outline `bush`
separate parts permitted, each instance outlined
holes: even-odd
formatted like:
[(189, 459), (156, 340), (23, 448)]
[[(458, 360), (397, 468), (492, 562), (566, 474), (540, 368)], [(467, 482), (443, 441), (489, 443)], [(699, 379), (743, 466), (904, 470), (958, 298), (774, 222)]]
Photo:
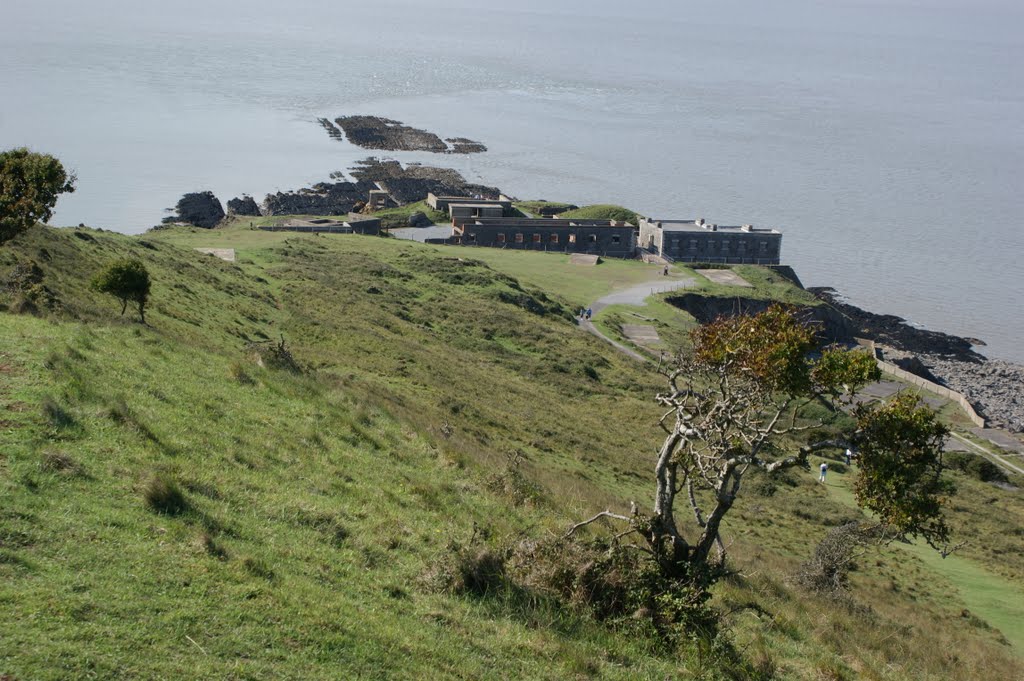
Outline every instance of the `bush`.
[(172, 516), (181, 514), (188, 510), (189, 504), (184, 494), (176, 482), (168, 474), (158, 474), (153, 476), (147, 484), (144, 493), (145, 500), (150, 509), (160, 514)]
[(844, 594), (848, 585), (848, 574), (858, 551), (870, 540), (872, 533), (856, 520), (831, 529), (818, 545), (812, 558), (801, 565), (795, 579), (798, 584), (817, 594), (836, 597)]
[(984, 482), (1008, 482), (1008, 476), (1003, 470), (986, 458), (981, 456), (962, 452), (948, 452), (943, 458), (944, 465), (950, 469), (957, 470), (971, 477)]
[(489, 547), (476, 529), (468, 543), (451, 542), (447, 545), (445, 554), (426, 575), (426, 580), (431, 587), (446, 593), (479, 597), (496, 594), (502, 591), (509, 585), (506, 569), (506, 552)]
[(654, 635), (664, 643), (672, 644), (684, 638), (711, 640), (718, 635), (718, 615), (709, 605), (710, 596), (706, 575), (682, 575), (670, 577), (639, 552), (614, 542), (556, 538), (548, 540), (525, 541), (516, 548), (510, 560), (513, 572), (530, 590), (553, 597), (568, 606), (588, 611), (595, 618), (616, 626)]
[[(271, 341), (265, 342), (252, 342), (246, 347), (254, 356), (257, 364), (266, 368), (283, 370), (296, 374), (302, 373), (302, 368), (287, 347), (285, 340), (282, 336), (277, 344)], [(236, 380), (242, 382), (236, 375)]]

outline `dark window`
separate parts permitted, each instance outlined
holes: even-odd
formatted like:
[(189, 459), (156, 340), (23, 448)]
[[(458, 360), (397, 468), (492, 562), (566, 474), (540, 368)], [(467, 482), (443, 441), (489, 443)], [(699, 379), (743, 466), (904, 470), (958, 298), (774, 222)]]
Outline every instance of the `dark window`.
[(499, 233), (496, 235), (496, 239), (497, 243), (505, 243), (506, 241), (506, 237), (504, 233)]
[(588, 241), (591, 243), (596, 243), (597, 241), (597, 235), (595, 234), (589, 234), (588, 237)]
[(612, 238), (612, 243), (615, 244), (620, 244), (621, 242), (621, 236), (619, 235), (613, 235)]
[(472, 233), (468, 235), (467, 241), (472, 243), (477, 241), (476, 240), (476, 233)]
[(557, 233), (553, 233), (549, 235), (549, 242), (555, 244), (559, 243), (559, 237)]
[(515, 243), (523, 243), (524, 241), (524, 236), (522, 233), (518, 233), (516, 234), (515, 235)]
[(542, 239), (542, 235), (538, 233), (536, 233), (532, 235), (532, 239), (534, 243), (540, 243)]

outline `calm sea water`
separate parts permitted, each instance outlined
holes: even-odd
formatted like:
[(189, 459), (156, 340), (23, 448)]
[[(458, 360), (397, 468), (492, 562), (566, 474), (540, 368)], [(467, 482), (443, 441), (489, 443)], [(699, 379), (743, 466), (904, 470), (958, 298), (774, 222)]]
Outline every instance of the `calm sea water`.
[(648, 215), (780, 227), (785, 233), (783, 255), (809, 285), (835, 285), (855, 303), (936, 329), (985, 339), (988, 355), (1024, 361), (1023, 195), (1024, 181), (1024, 6), (995, 0), (811, 0), (622, 3), (605, 0), (528, 0), (511, 4), (403, 0), (372, 3), (181, 0), (156, 7), (121, 1), (7, 0), (0, 27), (0, 149), (23, 144), (58, 156), (79, 172), (79, 192), (61, 199), (54, 224), (87, 224), (136, 234), (156, 223), (183, 192), (210, 188), (222, 198), (302, 187), (366, 156), (368, 152), (328, 139), (315, 117), (354, 113), (382, 114), (449, 136), (469, 136), (490, 146), (487, 154), (464, 157), (394, 154), (400, 160), (438, 162), (522, 197), (622, 203)]

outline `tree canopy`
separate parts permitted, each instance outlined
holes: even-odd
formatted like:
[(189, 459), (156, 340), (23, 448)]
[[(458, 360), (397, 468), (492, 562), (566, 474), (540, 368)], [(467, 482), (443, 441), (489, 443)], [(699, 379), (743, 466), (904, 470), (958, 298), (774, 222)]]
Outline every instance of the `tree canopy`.
[(151, 289), (151, 282), (149, 274), (143, 263), (136, 259), (121, 259), (111, 263), (95, 275), (91, 283), (91, 288), (99, 292), (113, 295), (122, 302), (121, 314), (124, 315), (129, 302), (134, 302), (137, 306), (141, 321), (145, 323), (144, 311)]
[(51, 155), (32, 152), (23, 147), (0, 152), (0, 243), (6, 242), (37, 223), (48, 221), (52, 216), (52, 210), (60, 194), (73, 192), (76, 179), (75, 175), (66, 171), (60, 161)]

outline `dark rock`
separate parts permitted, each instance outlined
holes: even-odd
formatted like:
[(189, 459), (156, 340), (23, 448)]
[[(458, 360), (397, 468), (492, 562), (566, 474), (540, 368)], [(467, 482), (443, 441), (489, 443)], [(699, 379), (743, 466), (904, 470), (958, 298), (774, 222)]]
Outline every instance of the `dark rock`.
[(267, 215), (292, 215), (296, 214), (315, 215), (346, 215), (350, 212), (356, 212), (356, 207), (360, 202), (364, 203), (370, 190), (377, 188), (373, 181), (346, 182), (319, 183), (310, 188), (267, 195), (262, 206), (262, 214)]
[(450, 138), (443, 140), (437, 135), (428, 131), (414, 128), (397, 121), (381, 117), (357, 115), (340, 117), (335, 120), (336, 126), (327, 119), (321, 118), (317, 120), (333, 139), (341, 139), (341, 129), (351, 143), (364, 148), (394, 151), (425, 151), (435, 153), (451, 153), (466, 154), (486, 151), (486, 147), (481, 143), (462, 137)]
[(163, 223), (174, 223), (178, 222), (190, 224), (202, 228), (211, 228), (217, 225), (225, 216), (221, 203), (211, 191), (204, 191), (185, 194), (178, 202), (174, 210), (177, 214), (164, 218)]
[(408, 220), (408, 225), (411, 227), (424, 227), (432, 225), (432, 223), (423, 212), (417, 211), (409, 215)]
[(869, 339), (911, 354), (929, 354), (940, 355), (959, 360), (979, 362), (984, 361), (985, 357), (972, 350), (972, 342), (968, 339), (940, 332), (916, 328), (907, 324), (905, 320), (895, 315), (882, 315), (866, 311), (842, 301), (833, 288), (812, 288), (806, 289), (845, 317), (857, 336)]
[(251, 196), (244, 194), (241, 198), (236, 197), (227, 202), (227, 214), (235, 216), (259, 216), (261, 215), (259, 206)]

